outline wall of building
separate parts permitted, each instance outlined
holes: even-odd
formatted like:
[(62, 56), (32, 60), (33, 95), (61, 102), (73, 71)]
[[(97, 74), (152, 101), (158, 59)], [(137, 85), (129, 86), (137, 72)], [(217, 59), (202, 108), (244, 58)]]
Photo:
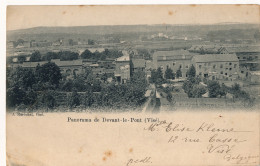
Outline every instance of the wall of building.
[[(239, 62), (229, 61), (225, 62), (200, 62), (194, 63), (195, 68), (196, 70), (196, 74), (201, 76), (204, 77), (211, 77), (213, 78), (210, 79), (226, 79), (228, 80), (235, 79), (234, 77), (238, 76), (239, 72)], [(212, 76), (215, 76), (213, 77)]]

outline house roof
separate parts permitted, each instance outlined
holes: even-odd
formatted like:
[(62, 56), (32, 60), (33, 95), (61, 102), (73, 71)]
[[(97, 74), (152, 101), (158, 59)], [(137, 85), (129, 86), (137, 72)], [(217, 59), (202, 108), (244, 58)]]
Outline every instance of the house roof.
[(158, 60), (162, 60), (160, 61), (166, 60), (170, 60), (185, 59), (191, 59), (194, 54), (193, 54), (186, 50), (175, 50), (173, 51), (158, 51), (154, 53), (153, 58), (156, 58)]
[(47, 63), (47, 61), (43, 61), (39, 62), (23, 62), (22, 67), (29, 67), (33, 68), (37, 67), (38, 63), (39, 65), (43, 65), (43, 64)]
[(134, 68), (144, 68), (146, 63), (147, 62), (143, 59), (132, 59), (132, 61)]
[(79, 60), (67, 61), (60, 61), (60, 59), (52, 59), (51, 62), (54, 62), (57, 66), (61, 67), (66, 66), (81, 66), (83, 64), (82, 61), (83, 60)]
[(236, 55), (234, 54), (207, 54), (203, 55), (196, 55), (191, 59), (195, 62), (222, 62), (237, 61), (238, 63), (238, 59)]
[(245, 46), (243, 47), (229, 47), (225, 48), (229, 51), (228, 52), (232, 53), (243, 52), (260, 52), (260, 46)]
[(126, 61), (130, 61), (130, 59), (129, 55), (125, 55), (123, 56), (122, 56), (116, 59), (117, 62), (119, 62), (122, 61), (120, 62)]

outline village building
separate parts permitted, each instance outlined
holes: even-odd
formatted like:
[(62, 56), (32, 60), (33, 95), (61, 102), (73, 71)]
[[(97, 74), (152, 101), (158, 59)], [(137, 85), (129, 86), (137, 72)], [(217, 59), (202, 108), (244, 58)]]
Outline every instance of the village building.
[(259, 84), (260, 82), (260, 71), (254, 71), (250, 72), (250, 77), (249, 75), (250, 79), (250, 82), (254, 84)]
[(156, 69), (160, 67), (164, 75), (167, 68), (171, 68), (175, 74), (178, 69), (180, 69), (181, 70), (182, 76), (180, 77), (185, 78), (187, 77), (186, 73), (191, 65), (191, 61), (192, 57), (196, 54), (190, 52), (186, 50), (175, 50), (173, 51), (158, 51), (153, 54), (153, 65), (154, 69)]
[(227, 54), (223, 55), (219, 54), (207, 54), (203, 55), (196, 55), (192, 58), (192, 62), (196, 70), (196, 74), (200, 76), (205, 78), (209, 78), (211, 80), (216, 80), (220, 79), (231, 80), (231, 81), (238, 78), (239, 68), (239, 62), (237, 56), (234, 54)]
[(229, 53), (227, 49), (225, 47), (217, 46), (208, 45), (205, 45), (201, 46), (193, 46), (189, 49), (187, 49), (191, 52), (203, 54), (227, 54)]
[(123, 55), (125, 56), (120, 57), (115, 60), (115, 70), (114, 75), (116, 79), (117, 82), (122, 83), (126, 83), (130, 78), (130, 56), (127, 54)]
[(52, 42), (44, 41), (35, 42), (37, 41), (31, 41), (30, 43), (30, 47), (47, 47), (52, 46)]
[(145, 71), (146, 63), (145, 59), (133, 59), (131, 60), (132, 64), (132, 72), (136, 72), (143, 71), (141, 72)]
[(84, 69), (83, 71), (83, 65), (82, 60), (65, 61), (61, 61), (60, 59), (52, 59), (51, 62), (54, 62), (60, 69), (62, 74), (66, 74), (68, 78), (69, 77), (72, 77), (80, 74), (83, 73)]
[(260, 47), (258, 46), (248, 46), (246, 47), (233, 47), (227, 48), (228, 52), (236, 54), (239, 60), (239, 65), (240, 67), (244, 67), (248, 69), (249, 71), (253, 71), (260, 70), (259, 61), (260, 63)]

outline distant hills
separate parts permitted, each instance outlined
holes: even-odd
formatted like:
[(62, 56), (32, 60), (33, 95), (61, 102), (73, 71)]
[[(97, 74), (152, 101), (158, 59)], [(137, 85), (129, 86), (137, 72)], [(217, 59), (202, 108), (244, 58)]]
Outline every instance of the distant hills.
[(221, 24), (203, 25), (169, 25), (165, 24), (157, 25), (118, 25), (112, 26), (108, 25), (100, 26), (82, 26), (60, 27), (37, 27), (25, 29), (7, 31), (7, 41), (16, 40), (22, 37), (27, 37), (31, 38), (36, 35), (36, 36), (40, 37), (44, 34), (45, 35), (61, 34), (58, 36), (62, 36), (68, 34), (73, 34), (80, 37), (82, 35), (98, 35), (121, 34), (125, 34), (129, 33), (136, 34), (147, 34), (157, 33), (162, 32), (160, 33), (175, 34), (179, 33), (190, 34), (205, 35), (211, 31), (218, 31), (234, 29), (240, 29), (244, 30), (249, 29), (259, 29), (259, 25), (255, 24), (251, 24), (229, 23), (219, 23)]

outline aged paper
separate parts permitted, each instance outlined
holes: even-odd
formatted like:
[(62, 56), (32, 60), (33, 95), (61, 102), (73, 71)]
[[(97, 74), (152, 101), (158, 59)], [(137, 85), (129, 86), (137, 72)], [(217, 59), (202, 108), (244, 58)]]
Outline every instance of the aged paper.
[(97, 166), (103, 165), (120, 166), (207, 166), (260, 165), (260, 143), (259, 85), (260, 34), (259, 30), (260, 16), (260, 9), (258, 5), (138, 5), (134, 6), (127, 5), (123, 6), (7, 6), (6, 80), (7, 113), (6, 120), (6, 161), (8, 166), (72, 166), (76, 165)]

